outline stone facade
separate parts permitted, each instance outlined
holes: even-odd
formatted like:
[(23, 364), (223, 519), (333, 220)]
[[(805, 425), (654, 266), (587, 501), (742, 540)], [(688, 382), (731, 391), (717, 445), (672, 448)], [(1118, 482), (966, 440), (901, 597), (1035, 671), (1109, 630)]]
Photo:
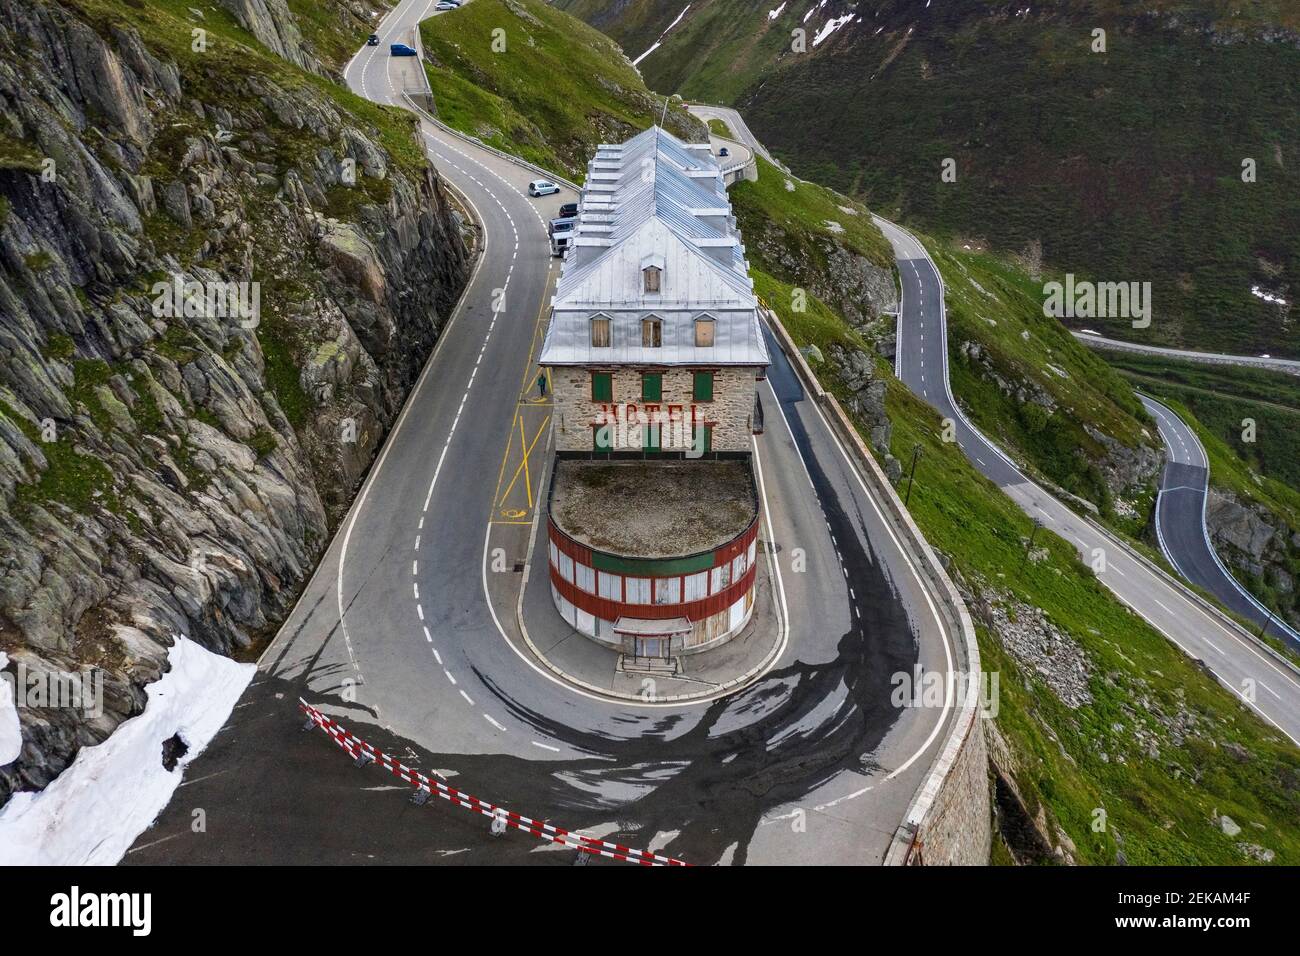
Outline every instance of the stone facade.
[[(693, 437), (689, 424), (692, 420), (712, 426), (711, 450), (715, 452), (746, 452), (751, 451), (756, 385), (761, 369), (750, 367), (695, 368), (691, 367), (611, 367), (607, 368), (559, 367), (552, 368), (552, 385), (555, 408), (556, 448), (562, 452), (591, 452), (594, 447), (594, 428), (608, 421), (612, 426), (609, 431), (613, 451), (636, 451), (642, 449), (640, 422), (662, 421), (660, 446), (664, 452), (685, 452)], [(592, 399), (592, 371), (610, 371), (612, 378), (611, 402), (599, 402)], [(713, 400), (693, 401), (693, 372), (713, 371)], [(662, 373), (661, 400), (648, 403), (642, 401), (642, 372)]]

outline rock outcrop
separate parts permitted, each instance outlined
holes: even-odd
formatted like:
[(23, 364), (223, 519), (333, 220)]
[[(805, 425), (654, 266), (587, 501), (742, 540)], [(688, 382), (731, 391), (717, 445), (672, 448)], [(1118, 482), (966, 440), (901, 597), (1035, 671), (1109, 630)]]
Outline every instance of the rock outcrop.
[(849, 412), (857, 417), (866, 428), (870, 444), (878, 451), (885, 453), (889, 452), (892, 430), (885, 404), (887, 385), (884, 378), (878, 376), (874, 357), (867, 352), (833, 345), (829, 349), (829, 359), (834, 373), (849, 394), (846, 406)]
[(1295, 570), (1300, 564), (1300, 534), (1292, 534), (1284, 521), (1258, 502), (1244, 502), (1232, 492), (1211, 485), (1206, 502), (1205, 519), (1211, 540), (1219, 557), (1250, 590), (1273, 606), (1292, 627), (1300, 628), (1300, 597), (1296, 589)]
[(183, 633), (220, 654), (248, 647), (273, 629), (290, 608), (458, 299), (469, 271), (459, 218), (405, 121), (392, 114), (354, 114), (348, 96), (302, 74), (305, 62), (285, 0), (229, 0), (225, 4), (281, 61), (251, 40), (183, 58), (203, 14), (135, 0), (110, 19), (70, 3), (0, 4), (0, 608), (0, 651), (32, 672), (104, 671), (103, 713), (90, 720), (80, 710), (21, 708), (23, 752), (0, 772), (0, 804), (16, 789), (41, 788), (68, 765), (79, 747), (99, 742), (144, 704), (143, 686), (161, 676), (173, 634)]

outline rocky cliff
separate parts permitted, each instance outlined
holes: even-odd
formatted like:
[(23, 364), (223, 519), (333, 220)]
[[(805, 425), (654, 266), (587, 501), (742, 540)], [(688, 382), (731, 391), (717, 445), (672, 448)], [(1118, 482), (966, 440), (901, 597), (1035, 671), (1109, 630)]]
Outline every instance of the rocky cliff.
[(1244, 501), (1231, 491), (1211, 485), (1206, 504), (1205, 519), (1215, 551), (1237, 578), (1278, 613), (1292, 628), (1300, 628), (1300, 599), (1297, 595), (1296, 575), (1300, 568), (1300, 533), (1291, 532), (1285, 520), (1258, 502)]
[(144, 704), (143, 687), (161, 674), (173, 633), (184, 633), (220, 654), (247, 648), (275, 629), (311, 570), (459, 297), (468, 269), (461, 222), (402, 114), (368, 105), (327, 80), (303, 52), (285, 0), (227, 0), (237, 19), (147, 0), (0, 3), (0, 650), (30, 673), (104, 671), (104, 713), (92, 720), (76, 709), (20, 708), (23, 746), (19, 760), (0, 769), (0, 804), (15, 790), (44, 787), (82, 747), (100, 741)]

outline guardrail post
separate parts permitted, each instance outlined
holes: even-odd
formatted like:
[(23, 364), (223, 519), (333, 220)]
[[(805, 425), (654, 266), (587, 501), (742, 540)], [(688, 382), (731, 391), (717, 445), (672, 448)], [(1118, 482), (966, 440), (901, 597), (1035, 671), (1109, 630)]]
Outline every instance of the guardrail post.
[(411, 803), (417, 806), (423, 806), (428, 802), (429, 796), (429, 792), (422, 787), (417, 786), (410, 799)]
[(363, 768), (369, 763), (374, 761), (374, 755), (363, 749), (359, 749), (355, 764), (356, 768)]
[(490, 827), (490, 834), (494, 837), (499, 837), (505, 834), (508, 828), (507, 817), (505, 812), (502, 808), (496, 807), (492, 815)]

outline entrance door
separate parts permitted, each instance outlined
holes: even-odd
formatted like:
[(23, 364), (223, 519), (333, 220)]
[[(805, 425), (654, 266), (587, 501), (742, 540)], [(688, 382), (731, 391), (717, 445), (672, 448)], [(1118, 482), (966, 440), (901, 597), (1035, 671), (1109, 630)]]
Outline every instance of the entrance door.
[(670, 639), (665, 637), (636, 637), (634, 641), (635, 656), (650, 658), (668, 658), (669, 652)]

